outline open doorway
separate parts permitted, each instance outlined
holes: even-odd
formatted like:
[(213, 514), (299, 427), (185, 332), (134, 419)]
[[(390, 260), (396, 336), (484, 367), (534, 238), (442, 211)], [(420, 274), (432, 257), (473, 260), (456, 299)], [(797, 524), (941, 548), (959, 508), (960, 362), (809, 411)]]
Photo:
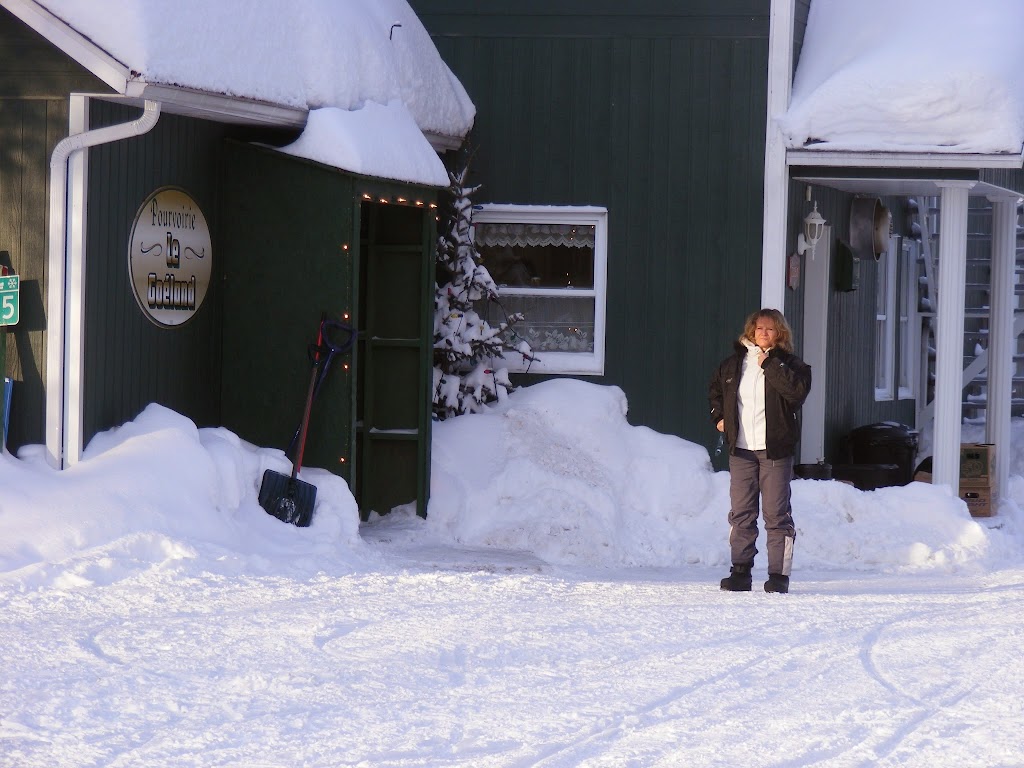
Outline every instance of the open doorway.
[(356, 471), (354, 490), (364, 520), (372, 510), (384, 514), (396, 506), (416, 501), (418, 514), (425, 515), (429, 481), (434, 251), (434, 222), (428, 205), (363, 202), (360, 207), (358, 339), (356, 401)]

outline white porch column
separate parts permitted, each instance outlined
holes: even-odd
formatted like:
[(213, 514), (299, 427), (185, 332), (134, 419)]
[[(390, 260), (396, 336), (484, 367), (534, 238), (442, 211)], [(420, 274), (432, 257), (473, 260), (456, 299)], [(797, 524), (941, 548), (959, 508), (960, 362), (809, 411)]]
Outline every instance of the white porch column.
[(1015, 345), (1014, 325), (1017, 204), (1020, 199), (1016, 194), (989, 197), (993, 204), (988, 361), (988, 374), (986, 424), (986, 441), (995, 445), (995, 485), (997, 497), (1004, 492), (1009, 473), (1009, 465), (1013, 356)]
[(936, 321), (936, 374), (933, 449), (933, 484), (948, 484), (955, 494), (959, 494), (959, 449), (961, 440), (963, 355), (964, 333), (968, 193), (975, 182), (937, 181), (941, 191), (938, 278), (938, 303)]
[(762, 274), (761, 306), (784, 310), (786, 284), (787, 230), (789, 179), (784, 140), (775, 118), (784, 114), (788, 109), (793, 71), (793, 30), (796, 0), (771, 0), (770, 14), (764, 188)]

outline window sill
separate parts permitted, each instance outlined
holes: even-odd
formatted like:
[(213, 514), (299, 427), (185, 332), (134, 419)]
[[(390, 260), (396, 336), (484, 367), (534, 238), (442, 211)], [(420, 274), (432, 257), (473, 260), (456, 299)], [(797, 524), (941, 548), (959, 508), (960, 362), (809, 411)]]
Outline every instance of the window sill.
[(533, 361), (523, 360), (521, 356), (514, 353), (493, 361), (494, 367), (504, 367), (511, 373), (589, 375), (604, 375), (604, 356), (593, 353), (552, 352), (536, 352), (537, 359)]

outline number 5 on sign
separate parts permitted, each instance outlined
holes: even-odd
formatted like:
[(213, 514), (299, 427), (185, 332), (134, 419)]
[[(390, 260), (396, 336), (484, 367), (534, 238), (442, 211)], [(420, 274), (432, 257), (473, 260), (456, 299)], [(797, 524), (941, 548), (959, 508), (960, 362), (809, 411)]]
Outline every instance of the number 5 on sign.
[(16, 275), (0, 276), (0, 326), (16, 325), (19, 320), (19, 299), (20, 277)]

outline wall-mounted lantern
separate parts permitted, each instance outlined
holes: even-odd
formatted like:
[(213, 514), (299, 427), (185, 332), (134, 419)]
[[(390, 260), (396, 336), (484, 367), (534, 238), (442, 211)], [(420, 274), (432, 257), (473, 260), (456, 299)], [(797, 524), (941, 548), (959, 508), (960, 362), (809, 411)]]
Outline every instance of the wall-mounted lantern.
[(809, 249), (811, 250), (811, 258), (814, 258), (817, 243), (818, 243), (823, 235), (826, 222), (818, 211), (816, 201), (812, 212), (807, 215), (804, 220), (804, 231), (798, 236), (797, 249), (797, 254), (802, 255)]

